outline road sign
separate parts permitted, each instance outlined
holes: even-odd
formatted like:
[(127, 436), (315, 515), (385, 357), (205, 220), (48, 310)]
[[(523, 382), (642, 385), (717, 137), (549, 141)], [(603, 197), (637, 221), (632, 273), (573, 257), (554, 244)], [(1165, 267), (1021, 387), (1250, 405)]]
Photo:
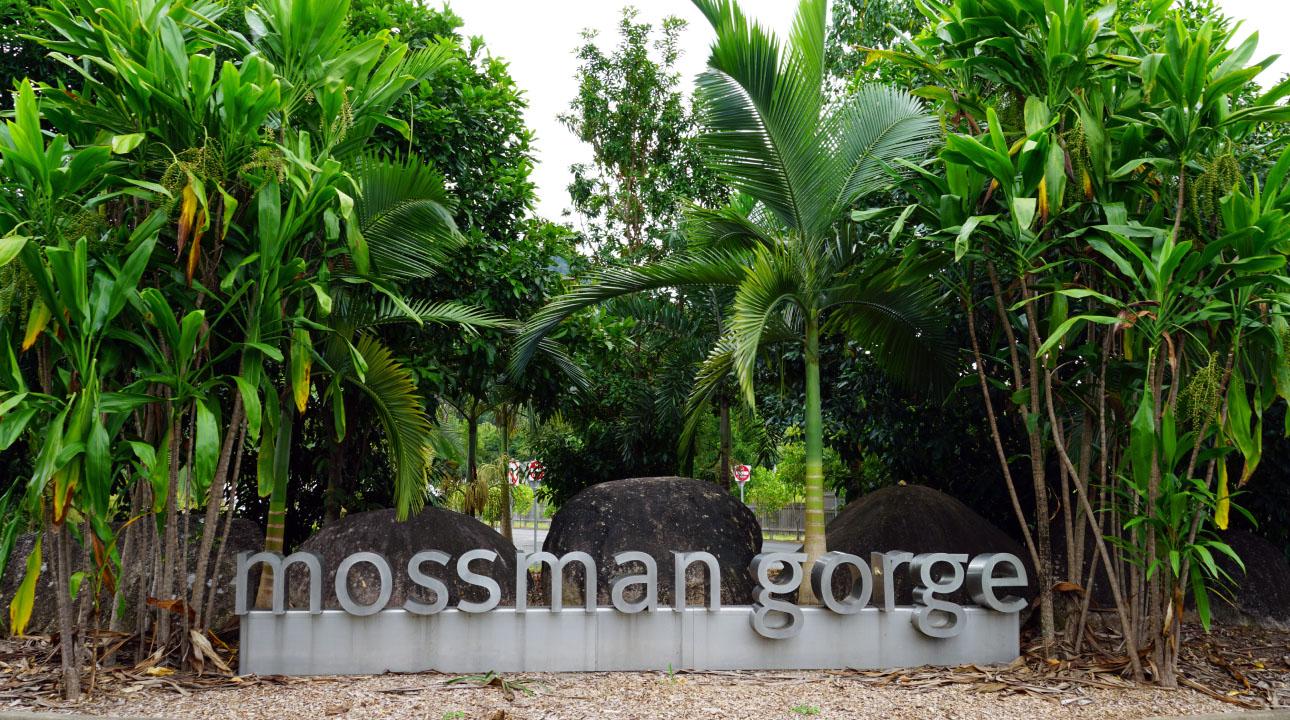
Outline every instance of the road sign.
[(520, 476), (521, 464), (515, 460), (511, 460), (509, 463), (508, 471), (507, 475), (509, 484), (513, 486), (519, 485), (520, 481)]
[(733, 473), (736, 480), (741, 485), (749, 480), (751, 475), (751, 468), (746, 465), (738, 465), (733, 468)]

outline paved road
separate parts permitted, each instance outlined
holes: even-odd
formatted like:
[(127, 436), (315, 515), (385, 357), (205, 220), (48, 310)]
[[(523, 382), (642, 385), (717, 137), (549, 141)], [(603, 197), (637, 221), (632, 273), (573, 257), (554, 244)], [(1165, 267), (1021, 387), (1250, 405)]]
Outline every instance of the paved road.
[[(514, 543), (518, 549), (527, 552), (535, 552), (534, 533), (533, 528), (515, 528), (513, 535)], [(801, 543), (794, 542), (772, 541), (768, 540), (763, 542), (763, 552), (792, 552), (797, 550), (801, 547)], [(536, 534), (536, 549), (540, 549), (546, 537), (547, 531), (546, 527), (539, 527)]]

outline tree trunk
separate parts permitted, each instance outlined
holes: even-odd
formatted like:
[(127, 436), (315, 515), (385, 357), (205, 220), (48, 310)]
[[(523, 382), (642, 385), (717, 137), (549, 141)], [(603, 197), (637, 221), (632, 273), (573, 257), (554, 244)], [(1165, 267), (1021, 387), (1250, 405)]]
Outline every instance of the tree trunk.
[(799, 591), (799, 601), (803, 604), (819, 604), (809, 583), (810, 571), (815, 561), (827, 551), (826, 543), (823, 502), (823, 450), (822, 405), (820, 381), (818, 317), (810, 311), (806, 320), (805, 389), (805, 520), (804, 550), (808, 558), (804, 566), (804, 578)]
[(69, 579), (71, 574), (69, 545), (71, 540), (65, 522), (55, 526), (51, 518), (48, 522), (46, 534), (54, 543), (50, 556), (54, 577), (57, 617), (59, 631), (63, 697), (68, 700), (78, 700), (81, 694), (81, 683), (80, 668), (76, 662), (79, 657), (78, 644), (74, 623), (72, 601), (70, 596)]
[[(287, 486), (289, 475), (289, 462), (293, 432), (294, 407), (288, 397), (283, 404), (284, 408), (275, 439), (273, 462), (273, 485), (271, 493), (264, 548), (266, 552), (283, 554), (285, 546), (285, 525)], [(261, 575), (255, 606), (260, 609), (270, 608), (272, 603), (273, 572), (269, 564), (261, 564)]]
[(729, 400), (723, 392), (719, 401), (719, 433), (720, 443), (719, 472), (717, 483), (723, 487), (728, 487), (732, 477), (732, 445)]
[(235, 392), (232, 413), (223, 441), (223, 445), (214, 478), (208, 491), (205, 518), (196, 562), (192, 603), (190, 607), (196, 613), (195, 626), (199, 631), (207, 629), (207, 619), (201, 614), (204, 606), (203, 602), (207, 587), (207, 572), (210, 555), (214, 540), (219, 531), (219, 515), (224, 497), (224, 490), (233, 450), (234, 441), (239, 437), (244, 411), (241, 393)]
[[(182, 451), (181, 431), (184, 412), (178, 409), (171, 423), (167, 445), (169, 466), (166, 505), (166, 516), (163, 553), (163, 562), (160, 586), (155, 590), (155, 596), (162, 600), (172, 599), (174, 594), (176, 563), (179, 552), (177, 492), (179, 469), (179, 458)], [(169, 612), (163, 611), (158, 612), (157, 641), (163, 648), (169, 642), (171, 617)]]
[(513, 536), (511, 504), (512, 498), (509, 471), (510, 453), (509, 455), (511, 416), (512, 410), (511, 406), (504, 404), (500, 412), (500, 416), (502, 451), (501, 463), (502, 469), (501, 502), (500, 515), (501, 533), (508, 542), (513, 540)]
[(329, 439), (329, 459), (327, 473), (327, 484), (324, 494), (324, 515), (323, 526), (327, 527), (339, 520), (342, 508), (341, 497), (343, 490), (345, 463), (345, 444), (343, 440), (337, 440), (334, 431)]

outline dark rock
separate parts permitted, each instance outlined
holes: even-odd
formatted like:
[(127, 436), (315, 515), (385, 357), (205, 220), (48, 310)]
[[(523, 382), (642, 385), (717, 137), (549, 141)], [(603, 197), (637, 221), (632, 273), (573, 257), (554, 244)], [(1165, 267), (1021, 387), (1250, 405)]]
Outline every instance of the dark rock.
[[(263, 547), (264, 533), (254, 521), (236, 518), (232, 522), (225, 550), (213, 581), (215, 596), (214, 616), (209, 627), (218, 630), (234, 624), (234, 578), (237, 552), (256, 552)], [(50, 545), (47, 539), (42, 545), (42, 571), (37, 583), (36, 596), (28, 633), (39, 633), (52, 631), (56, 622), (56, 600), (53, 587), (53, 573), (49, 571), (48, 556)], [(25, 573), (26, 561), (34, 545), (36, 535), (32, 533), (16, 537), (14, 549), (0, 583), (0, 596), (6, 607), (8, 602), (14, 595)], [(187, 549), (187, 571), (183, 580), (191, 585), (196, 571), (196, 557), (201, 538), (203, 523), (201, 518), (193, 517), (190, 521), (189, 543)], [(127, 594), (121, 629), (128, 632), (133, 630), (136, 617), (137, 586), (132, 584)], [(111, 600), (104, 594), (104, 613), (110, 612)], [(72, 554), (75, 563), (79, 563), (82, 553), (79, 547)], [(218, 549), (218, 535), (211, 548), (212, 561)], [(124, 536), (117, 541), (124, 544)]]
[[(1022, 546), (961, 502), (937, 490), (917, 485), (898, 485), (879, 489), (848, 503), (827, 528), (828, 550), (852, 553), (868, 561), (871, 552), (905, 551), (915, 554), (937, 552), (966, 554), (970, 557), (986, 553), (1011, 552), (1025, 563), (1031, 587), (1017, 594), (1030, 600), (1037, 594), (1036, 575)], [(903, 567), (896, 578), (896, 599), (898, 604), (912, 604), (912, 586)], [(947, 596), (952, 601), (963, 603), (971, 602), (963, 590)]]
[(1214, 553), (1220, 566), (1231, 575), (1233, 581), (1227, 593), (1231, 598), (1211, 597), (1211, 609), (1216, 620), (1229, 623), (1249, 623), (1279, 627), (1290, 623), (1290, 566), (1282, 550), (1272, 543), (1250, 531), (1237, 530), (1221, 534), (1220, 539), (1231, 547), (1241, 559), (1246, 569), (1242, 570), (1222, 553)]
[[(493, 529), (470, 516), (437, 507), (428, 507), (405, 521), (398, 521), (394, 508), (349, 514), (303, 543), (298, 549), (322, 555), (324, 608), (339, 609), (334, 588), (336, 570), (343, 559), (356, 552), (368, 551), (382, 555), (390, 565), (393, 584), (388, 608), (402, 607), (411, 589), (413, 599), (427, 603), (433, 600), (433, 594), (413, 584), (407, 574), (407, 562), (416, 553), (425, 550), (440, 550), (452, 558), (446, 567), (428, 563), (422, 566), (423, 571), (444, 581), (449, 589), (449, 606), (455, 606), (463, 596), (470, 601), (483, 601), (487, 596), (486, 590), (462, 582), (455, 571), (456, 558), (469, 550), (482, 549), (494, 550), (500, 557), (490, 566), (478, 561), (470, 566), (473, 571), (492, 577), (502, 588), (502, 605), (514, 605), (516, 551), (514, 546)], [(373, 603), (379, 595), (379, 574), (369, 563), (358, 563), (349, 574), (350, 597), (359, 604)], [(294, 563), (287, 572), (289, 607), (308, 607), (308, 577), (303, 566)]]
[[(673, 551), (708, 552), (716, 557), (721, 568), (721, 603), (733, 605), (752, 603), (754, 581), (747, 568), (761, 546), (761, 529), (753, 513), (722, 487), (707, 482), (681, 477), (650, 477), (619, 480), (591, 485), (562, 506), (553, 519), (543, 549), (558, 556), (574, 551), (588, 552), (597, 564), (599, 605), (610, 605), (610, 579), (621, 573), (612, 559), (616, 553), (637, 550), (653, 557), (658, 566), (659, 605), (674, 603)], [(687, 571), (687, 605), (706, 604), (706, 569), (696, 564)], [(575, 603), (582, 595), (582, 565), (576, 563), (565, 568), (565, 606)], [(639, 566), (628, 570), (632, 575), (640, 572)]]

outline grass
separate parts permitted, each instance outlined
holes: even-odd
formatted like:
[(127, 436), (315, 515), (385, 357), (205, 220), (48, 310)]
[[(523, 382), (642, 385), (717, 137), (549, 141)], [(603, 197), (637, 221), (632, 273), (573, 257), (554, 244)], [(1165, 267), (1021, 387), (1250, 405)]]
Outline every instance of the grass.
[(812, 705), (800, 705), (792, 707), (791, 711), (799, 715), (807, 716), (820, 715), (820, 708)]

